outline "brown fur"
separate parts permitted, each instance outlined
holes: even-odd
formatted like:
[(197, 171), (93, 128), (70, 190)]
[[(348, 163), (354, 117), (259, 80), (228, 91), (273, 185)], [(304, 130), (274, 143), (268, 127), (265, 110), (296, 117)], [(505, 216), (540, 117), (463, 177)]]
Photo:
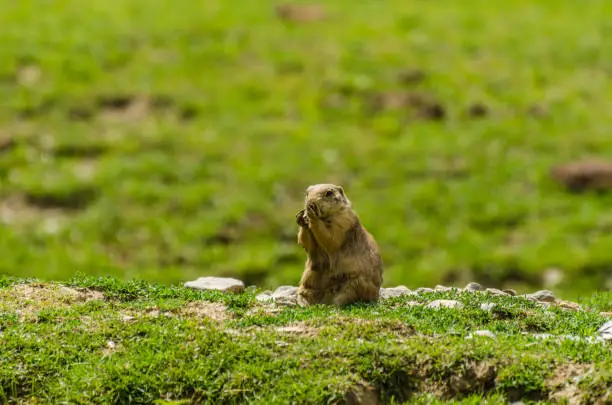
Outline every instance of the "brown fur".
[(371, 234), (364, 228), (352, 207), (341, 186), (330, 184), (317, 184), (307, 188), (304, 208), (295, 215), (299, 227), (298, 242), (307, 253), (306, 265), (298, 289), (298, 301), (299, 305), (322, 304), (344, 305), (359, 301), (370, 302), (377, 300), (382, 282), (383, 265), (378, 246)]

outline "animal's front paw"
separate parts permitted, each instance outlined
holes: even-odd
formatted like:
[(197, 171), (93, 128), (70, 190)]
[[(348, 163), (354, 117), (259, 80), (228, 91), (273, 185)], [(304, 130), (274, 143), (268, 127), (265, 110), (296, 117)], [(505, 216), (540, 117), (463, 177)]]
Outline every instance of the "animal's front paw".
[(307, 204), (306, 211), (308, 218), (317, 218), (320, 216), (320, 212), (318, 207), (315, 203), (311, 202)]
[(300, 209), (296, 214), (296, 223), (301, 227), (306, 227), (308, 226), (306, 214), (305, 209)]

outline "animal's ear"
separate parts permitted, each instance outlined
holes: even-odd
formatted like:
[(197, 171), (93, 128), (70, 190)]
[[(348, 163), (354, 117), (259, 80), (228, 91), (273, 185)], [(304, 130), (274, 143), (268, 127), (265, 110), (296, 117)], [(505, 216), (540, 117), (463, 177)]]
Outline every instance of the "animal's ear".
[(343, 187), (340, 185), (338, 185), (337, 188), (341, 195), (345, 195)]
[(310, 193), (312, 190), (314, 186), (312, 185), (308, 186), (306, 189), (306, 193)]

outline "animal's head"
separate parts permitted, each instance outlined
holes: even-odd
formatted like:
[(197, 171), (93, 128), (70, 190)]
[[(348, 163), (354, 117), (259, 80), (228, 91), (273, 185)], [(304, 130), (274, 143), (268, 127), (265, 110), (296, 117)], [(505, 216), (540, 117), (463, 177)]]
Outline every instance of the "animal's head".
[(331, 184), (317, 184), (315, 185), (311, 185), (307, 187), (305, 201), (307, 203), (315, 203), (321, 212), (326, 215), (330, 215), (345, 209), (351, 206), (349, 199), (346, 196), (342, 186)]

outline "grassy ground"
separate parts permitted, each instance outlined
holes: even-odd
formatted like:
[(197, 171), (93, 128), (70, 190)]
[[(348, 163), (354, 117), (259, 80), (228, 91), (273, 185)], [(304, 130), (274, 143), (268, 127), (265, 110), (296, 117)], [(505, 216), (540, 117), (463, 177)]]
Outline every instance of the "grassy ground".
[(460, 285), (472, 280), (498, 287), (541, 286), (543, 270), (551, 266), (561, 268), (565, 277), (555, 289), (570, 297), (609, 287), (612, 266), (611, 195), (569, 195), (548, 178), (550, 166), (570, 159), (611, 154), (611, 49), (604, 41), (609, 32), (612, 3), (602, 0), (585, 2), (532, 0), (412, 1), (362, 2), (335, 0), (325, 2), (326, 20), (291, 24), (278, 18), (270, 1), (111, 0), (45, 2), (26, 0), (5, 3), (0, 14), (0, 93), (0, 224), (1, 274), (66, 280), (77, 271), (174, 283), (205, 274), (234, 275), (259, 286), (297, 283), (305, 256), (295, 241), (294, 213), (300, 208), (304, 188), (311, 183), (332, 182), (343, 184), (362, 219), (380, 243), (386, 266), (385, 285), (404, 284), (411, 287), (443, 283)]
[[(4, 278), (0, 280), (0, 400), (4, 403), (157, 403), (250, 403), (273, 404), (302, 403), (349, 403), (357, 395), (373, 395), (385, 403), (503, 403), (507, 400), (595, 404), (612, 402), (612, 354), (609, 343), (588, 343), (607, 318), (601, 311), (612, 311), (611, 294), (597, 293), (582, 300), (584, 311), (576, 312), (557, 308), (545, 309), (526, 299), (514, 297), (493, 297), (486, 294), (437, 292), (387, 300), (377, 304), (338, 308), (319, 306), (304, 308), (267, 306), (254, 300), (254, 289), (239, 295), (194, 291), (185, 288), (80, 276), (62, 285)], [(441, 298), (457, 299), (466, 307), (433, 309), (422, 305)], [(479, 329), (495, 332), (496, 338), (468, 335)], [(485, 301), (497, 304), (491, 312), (479, 308)], [(550, 333), (552, 338), (540, 341), (535, 334)]]

